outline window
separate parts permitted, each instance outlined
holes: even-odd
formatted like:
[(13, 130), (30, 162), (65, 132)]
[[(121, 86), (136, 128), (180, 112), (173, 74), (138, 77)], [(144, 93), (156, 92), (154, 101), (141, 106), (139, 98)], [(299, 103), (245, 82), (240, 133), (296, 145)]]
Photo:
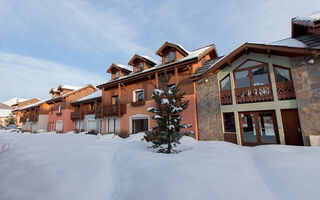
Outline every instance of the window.
[(285, 68), (281, 67), (274, 67), (275, 71), (276, 81), (278, 83), (283, 82), (287, 82), (291, 81), (291, 78), (290, 69)]
[(107, 120), (107, 127), (108, 133), (119, 133), (120, 131), (120, 118), (110, 118), (108, 119)]
[(132, 122), (132, 132), (135, 133), (143, 132), (148, 131), (148, 119), (133, 119)]
[(258, 62), (256, 61), (248, 60), (238, 68), (235, 72), (235, 77), (236, 87), (239, 88), (251, 87), (255, 86), (264, 85), (270, 84), (269, 78), (269, 74), (267, 66), (265, 63)]
[(112, 99), (112, 104), (115, 105), (113, 104), (118, 104), (118, 96), (113, 96)]
[(119, 71), (116, 71), (114, 74), (114, 79), (120, 78), (119, 77)]
[(144, 90), (140, 89), (142, 90), (136, 90), (134, 93), (134, 102), (137, 102), (144, 101)]
[(231, 90), (230, 78), (229, 75), (227, 76), (222, 80), (221, 81), (220, 85), (221, 83), (221, 91)]
[(175, 61), (176, 60), (175, 51), (170, 51), (166, 56), (165, 58), (165, 62)]
[(94, 111), (95, 107), (94, 108), (94, 103), (90, 103), (92, 104), (89, 104), (89, 109), (90, 111)]
[(137, 66), (136, 68), (136, 72), (144, 71), (143, 70), (144, 66), (143, 62), (140, 62)]
[(63, 112), (62, 111), (62, 105), (59, 105), (58, 110), (59, 113)]
[(234, 132), (236, 131), (235, 126), (234, 113), (223, 113), (224, 127), (224, 131), (227, 132)]

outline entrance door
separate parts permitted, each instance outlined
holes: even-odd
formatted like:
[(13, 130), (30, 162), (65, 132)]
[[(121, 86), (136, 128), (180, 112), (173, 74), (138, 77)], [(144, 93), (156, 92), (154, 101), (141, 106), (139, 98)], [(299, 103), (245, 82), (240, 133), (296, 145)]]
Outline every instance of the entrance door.
[(241, 128), (241, 132), (242, 144), (247, 146), (251, 146), (263, 144), (279, 144), (279, 139), (278, 130), (276, 122), (276, 119), (274, 111), (261, 111), (257, 112), (247, 112), (239, 113), (240, 124)]
[(284, 132), (285, 136), (285, 141), (287, 145), (298, 145), (302, 146), (304, 145), (303, 142), (302, 135), (301, 131), (299, 118), (297, 109), (291, 109), (289, 110), (281, 110), (282, 119)]

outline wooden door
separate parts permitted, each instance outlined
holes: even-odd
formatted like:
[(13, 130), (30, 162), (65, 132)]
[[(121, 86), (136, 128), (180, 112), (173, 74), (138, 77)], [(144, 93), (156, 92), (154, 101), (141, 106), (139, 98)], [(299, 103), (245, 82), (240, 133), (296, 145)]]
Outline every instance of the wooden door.
[(285, 137), (285, 141), (287, 145), (297, 145), (301, 146), (305, 145), (303, 143), (302, 135), (301, 131), (299, 118), (297, 109), (287, 109), (285, 110), (281, 110), (281, 113), (283, 126)]

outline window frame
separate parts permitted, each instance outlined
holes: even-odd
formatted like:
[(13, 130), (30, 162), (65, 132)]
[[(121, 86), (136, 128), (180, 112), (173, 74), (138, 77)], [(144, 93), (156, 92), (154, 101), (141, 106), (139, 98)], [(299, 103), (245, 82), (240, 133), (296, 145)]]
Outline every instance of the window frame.
[(113, 79), (118, 79), (120, 76), (120, 72), (117, 70), (113, 75)]
[[(111, 96), (111, 103), (112, 105), (116, 105), (119, 104), (119, 96), (117, 95), (113, 95), (115, 96)], [(114, 99), (117, 99), (117, 103), (114, 103)]]
[[(220, 89), (220, 93), (223, 91), (229, 91), (230, 90), (231, 91), (232, 90), (231, 85), (231, 79), (230, 74), (227, 74), (226, 76), (219, 81), (220, 87), (219, 85)], [(229, 76), (230, 88), (229, 90), (222, 90), (222, 84), (221, 84), (224, 79), (225, 81), (226, 77), (227, 79)]]
[(139, 63), (136, 67), (136, 72), (140, 72), (144, 70), (144, 63), (142, 61), (140, 62)]
[[(138, 90), (134, 90), (133, 93), (133, 102), (141, 102), (145, 101), (145, 96), (144, 89), (136, 89)], [(138, 95), (137, 94), (138, 92), (142, 92), (143, 94), (143, 100), (141, 101), (138, 100)]]
[[(259, 68), (265, 66), (267, 70), (268, 76), (267, 75), (269, 84), (263, 84), (266, 85), (271, 85), (271, 83), (270, 72), (268, 63), (267, 63), (260, 61), (252, 59), (247, 59), (242, 63), (235, 69), (233, 70), (234, 82), (234, 87), (235, 89), (239, 88), (237, 86), (236, 72), (247, 71), (248, 71), (249, 79), (249, 81), (250, 85), (246, 87), (241, 87), (244, 88), (251, 87), (255, 87), (252, 73), (252, 69), (257, 68)], [(260, 65), (250, 66), (252, 67), (246, 67), (242, 69), (239, 69), (242, 65), (246, 63), (248, 61), (253, 61), (261, 63)]]
[[(176, 56), (176, 51), (175, 50), (171, 50), (169, 51), (168, 51), (166, 55), (164, 57), (164, 63), (167, 63), (176, 61), (177, 55)], [(174, 59), (172, 59), (171, 54), (171, 52), (174, 56)], [(168, 57), (168, 61), (167, 59)]]
[(273, 69), (274, 73), (275, 83), (282, 83), (277, 81), (276, 68), (281, 68), (289, 71), (289, 75), (290, 81), (284, 81), (287, 82), (292, 82), (293, 81), (292, 77), (291, 68), (281, 66), (277, 65), (274, 65), (273, 63)]
[[(224, 112), (222, 113), (223, 121), (223, 127), (224, 125), (223, 129), (224, 133), (236, 133), (236, 125), (235, 116), (234, 112)], [(234, 131), (227, 131), (226, 128), (226, 121), (225, 114), (233, 114), (234, 129)]]

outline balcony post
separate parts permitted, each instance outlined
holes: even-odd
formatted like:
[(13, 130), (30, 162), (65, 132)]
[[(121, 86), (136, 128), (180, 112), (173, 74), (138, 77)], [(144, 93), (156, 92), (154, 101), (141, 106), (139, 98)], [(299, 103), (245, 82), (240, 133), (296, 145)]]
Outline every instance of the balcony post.
[(270, 79), (271, 89), (272, 87), (273, 100), (275, 101), (279, 101), (277, 91), (275, 78), (274, 73), (274, 69), (272, 63), (268, 62), (268, 67)]
[(175, 82), (176, 86), (177, 86), (179, 82), (178, 75), (178, 69), (179, 68), (175, 67)]
[(118, 106), (117, 104), (118, 110), (118, 115), (120, 115), (120, 111), (121, 111), (120, 107), (121, 93), (121, 86), (119, 82), (118, 84)]
[(158, 89), (158, 72), (156, 72), (155, 75), (156, 86)]

